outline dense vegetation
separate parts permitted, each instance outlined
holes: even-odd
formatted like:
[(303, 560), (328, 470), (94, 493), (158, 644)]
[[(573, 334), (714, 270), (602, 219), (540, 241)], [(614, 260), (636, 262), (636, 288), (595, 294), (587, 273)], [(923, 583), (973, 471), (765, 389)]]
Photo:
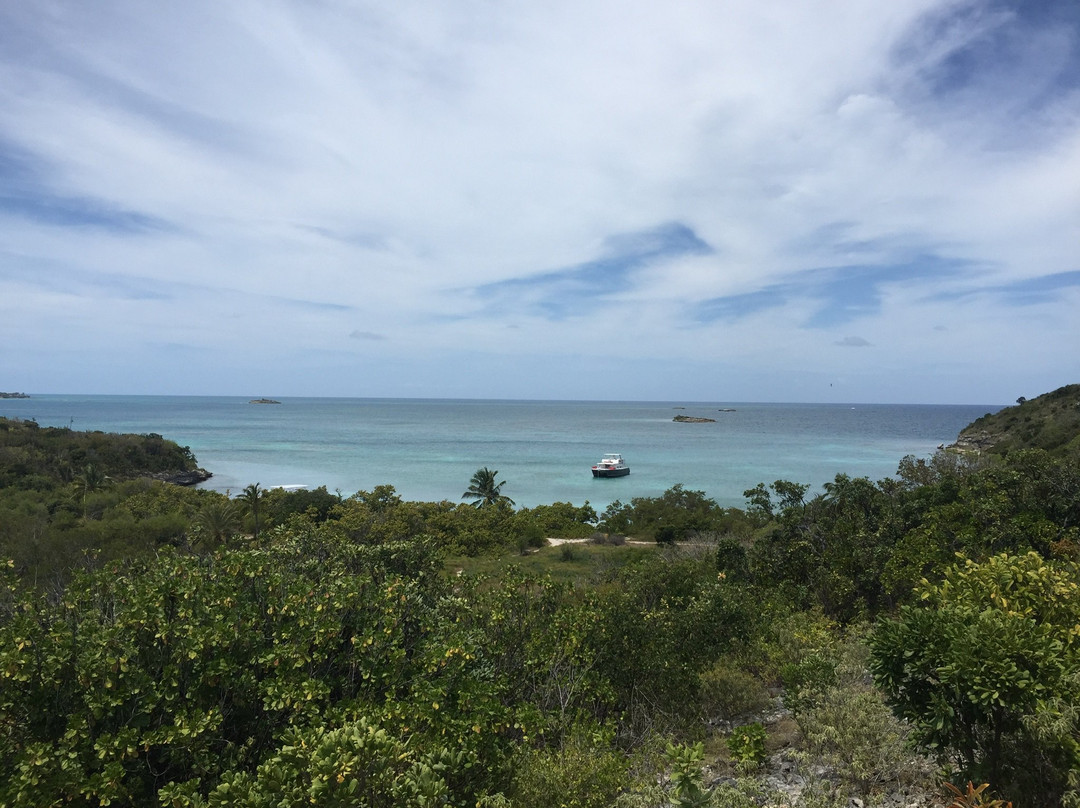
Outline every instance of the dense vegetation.
[(42, 427), (32, 420), (19, 420), (0, 417), (0, 487), (21, 489), (50, 488), (61, 483), (71, 483), (91, 466), (98, 475), (116, 480), (162, 473), (189, 471), (196, 468), (196, 460), (188, 447), (181, 447), (157, 434), (139, 435), (112, 434), (98, 431), (82, 432), (66, 428)]
[[(876, 482), (839, 475), (817, 496), (799, 482), (777, 481), (748, 490), (746, 509), (723, 509), (703, 493), (677, 486), (659, 497), (613, 503), (603, 514), (565, 503), (514, 510), (487, 468), (468, 484), (477, 504), (404, 502), (389, 485), (345, 498), (323, 490), (287, 492), (250, 485), (234, 498), (148, 480), (163, 455), (193, 466), (190, 453), (156, 436), (103, 436), (8, 423), (0, 451), (0, 553), (9, 558), (0, 589), (0, 806), (115, 805), (608, 806), (748, 806), (779, 799), (754, 774), (782, 746), (806, 782), (787, 804), (837, 806), (932, 788), (934, 779), (991, 784), (968, 804), (990, 804), (991, 793), (1027, 806), (1078, 804), (1080, 759), (1080, 458), (1073, 452), (1015, 445), (1002, 455), (946, 453), (901, 461), (896, 477)], [(762, 721), (779, 693), (791, 718)], [(545, 547), (551, 536), (584, 539), (586, 544)], [(627, 538), (650, 541), (654, 550), (623, 546)], [(722, 777), (707, 783), (702, 764)]]

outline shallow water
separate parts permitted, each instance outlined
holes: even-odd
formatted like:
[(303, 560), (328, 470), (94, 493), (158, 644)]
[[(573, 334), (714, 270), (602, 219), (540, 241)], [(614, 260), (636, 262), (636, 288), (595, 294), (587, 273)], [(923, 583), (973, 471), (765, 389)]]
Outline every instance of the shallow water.
[[(647, 402), (565, 402), (389, 399), (283, 398), (280, 405), (250, 404), (247, 399), (226, 397), (100, 396), (46, 395), (0, 401), (0, 416), (32, 418), (42, 425), (124, 432), (157, 433), (191, 448), (202, 466), (215, 474), (206, 487), (236, 492), (248, 484), (323, 486), (347, 494), (391, 483), (406, 500), (459, 500), (474, 471), (483, 466), (498, 470), (506, 494), (525, 507), (565, 500), (602, 509), (616, 499), (658, 495), (676, 483), (704, 492), (725, 506), (744, 506), (743, 492), (759, 483), (785, 479), (820, 487), (840, 473), (877, 479), (892, 475), (904, 455), (928, 456), (939, 444), (952, 442), (966, 424), (1001, 405), (879, 405)], [(594, 480), (589, 468), (605, 452), (621, 452), (632, 468), (629, 477)], [(676, 414), (714, 418), (716, 423), (674, 423)]]

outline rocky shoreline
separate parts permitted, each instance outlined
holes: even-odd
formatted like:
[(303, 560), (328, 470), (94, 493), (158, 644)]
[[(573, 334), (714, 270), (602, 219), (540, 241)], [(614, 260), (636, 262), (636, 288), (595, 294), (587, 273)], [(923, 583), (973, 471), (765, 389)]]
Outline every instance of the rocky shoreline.
[(987, 431), (978, 430), (960, 434), (955, 442), (944, 447), (949, 450), (965, 453), (982, 453), (990, 451), (999, 440), (999, 436), (994, 435)]
[(199, 468), (191, 470), (159, 472), (147, 475), (152, 479), (164, 482), (187, 487), (196, 485), (208, 480), (213, 476), (212, 473), (204, 469)]

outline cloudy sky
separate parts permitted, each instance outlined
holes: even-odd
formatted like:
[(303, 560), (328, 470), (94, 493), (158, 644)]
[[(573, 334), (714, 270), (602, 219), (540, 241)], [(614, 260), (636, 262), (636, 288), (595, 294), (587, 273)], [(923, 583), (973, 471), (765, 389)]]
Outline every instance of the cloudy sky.
[(1010, 403), (1080, 380), (1080, 4), (1074, 0), (723, 0), (493, 2), (489, 0), (186, 0), (180, 2), (36, 0), (0, 3), (0, 389), (32, 392), (678, 400)]

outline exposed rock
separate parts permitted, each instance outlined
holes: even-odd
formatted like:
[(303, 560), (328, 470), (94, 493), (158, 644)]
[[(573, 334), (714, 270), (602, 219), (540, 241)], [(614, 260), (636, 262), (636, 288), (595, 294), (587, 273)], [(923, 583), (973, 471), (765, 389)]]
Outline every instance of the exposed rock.
[(674, 422), (685, 423), (708, 423), (715, 422), (715, 419), (682, 415), (675, 415), (673, 419)]
[(265, 398), (261, 398), (248, 401), (251, 404), (281, 404), (281, 402), (276, 400)]
[[(748, 775), (739, 774), (729, 762), (704, 767), (703, 779), (710, 790), (738, 787), (740, 779), (752, 781), (762, 793), (757, 803), (765, 808), (784, 808), (798, 804), (809, 804), (826, 795), (830, 797), (829, 805), (841, 805), (840, 799), (846, 799), (847, 808), (864, 808), (868, 804), (877, 808), (930, 808), (941, 804), (931, 774), (934, 765), (925, 758), (925, 777), (907, 782), (880, 783), (871, 800), (867, 803), (865, 794), (846, 793), (841, 775), (828, 763), (800, 749), (801, 742), (778, 749), (768, 756), (760, 770)], [(772, 734), (786, 724), (797, 726), (789, 709), (783, 705), (782, 699), (777, 699), (763, 710), (745, 715), (730, 721), (708, 721), (711, 731), (725, 736), (737, 727), (753, 721), (763, 724)]]
[(1080, 384), (1071, 384), (1029, 400), (1021, 395), (1016, 406), (1005, 407), (995, 413), (988, 412), (963, 429), (955, 442), (947, 448), (961, 454), (993, 454), (1000, 455), (1031, 448), (1041, 449), (1053, 455), (1080, 458)]
[[(765, 771), (756, 776), (757, 781), (766, 791), (765, 806), (794, 805), (806, 797), (808, 792), (830, 793), (834, 799), (843, 795), (837, 773), (829, 767), (798, 756), (792, 756), (788, 749), (770, 756), (765, 765)], [(885, 808), (928, 808), (940, 804), (940, 798), (936, 790), (930, 788), (929, 781), (921, 786), (893, 784), (891, 788), (886, 786), (874, 798), (871, 804)], [(864, 808), (865, 804), (863, 798), (848, 793), (847, 798), (847, 808)], [(723, 781), (733, 782), (732, 778), (718, 778), (709, 784), (714, 788)]]
[(996, 444), (1000, 437), (987, 431), (977, 430), (970, 430), (960, 435), (955, 442), (947, 446), (946, 449), (962, 452), (973, 452), (980, 453), (988, 451)]
[(149, 475), (150, 478), (164, 482), (184, 486), (191, 486), (204, 482), (212, 477), (212, 473), (200, 468), (198, 469), (183, 471), (159, 472)]
[(27, 399), (31, 397), (29, 395), (21, 392), (0, 392), (0, 399)]

